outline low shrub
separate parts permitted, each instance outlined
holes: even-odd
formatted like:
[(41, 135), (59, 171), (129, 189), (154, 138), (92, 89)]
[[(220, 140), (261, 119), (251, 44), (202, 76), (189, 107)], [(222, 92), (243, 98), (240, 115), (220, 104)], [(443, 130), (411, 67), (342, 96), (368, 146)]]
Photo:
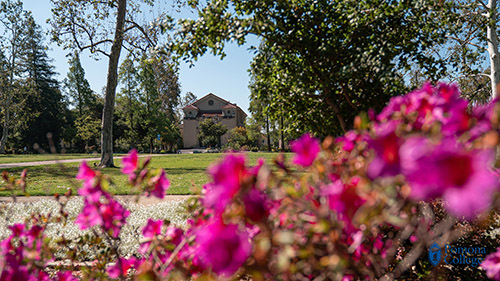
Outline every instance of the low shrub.
[[(245, 154), (229, 154), (207, 170), (212, 180), (201, 188), (201, 197), (189, 201), (186, 211), (189, 215), (186, 228), (178, 227), (167, 221), (150, 219), (142, 230), (143, 239), (136, 255), (126, 256), (120, 252), (120, 233), (130, 213), (106, 191), (112, 183), (108, 177), (82, 163), (77, 178), (84, 182), (79, 194), (84, 197), (83, 207), (75, 222), (82, 229), (90, 229), (94, 235), (76, 242), (60, 238), (48, 244), (44, 231), (49, 220), (69, 220), (63, 204), (58, 215), (44, 216), (34, 214), (28, 223), (11, 225), (12, 234), (2, 242), (1, 280), (56, 278), (112, 279), (130, 277), (139, 280), (186, 280), (190, 278), (200, 280), (228, 279), (243, 280), (379, 280), (433, 278), (479, 279), (488, 277), (500, 280), (500, 255), (498, 234), (499, 218), (496, 212), (500, 205), (497, 149), (499, 144), (500, 104), (494, 101), (485, 106), (470, 109), (454, 85), (440, 84), (436, 86), (425, 84), (423, 88), (403, 96), (393, 98), (381, 113), (369, 112), (356, 117), (353, 130), (338, 138), (327, 137), (322, 142), (307, 133), (289, 145), (294, 153), (290, 163), (282, 153), (271, 163), (260, 162), (254, 167), (247, 166)], [(163, 198), (169, 182), (163, 170), (152, 171), (148, 169), (149, 159), (140, 164), (134, 149), (123, 161), (122, 173), (129, 175), (129, 184), (151, 196)], [(58, 247), (66, 248), (68, 265), (62, 265), (49, 275), (44, 267), (53, 260)], [(74, 265), (89, 244), (96, 253), (96, 259), (85, 264)], [(4, 179), (12, 187), (25, 184), (26, 174), (17, 182), (4, 173)]]

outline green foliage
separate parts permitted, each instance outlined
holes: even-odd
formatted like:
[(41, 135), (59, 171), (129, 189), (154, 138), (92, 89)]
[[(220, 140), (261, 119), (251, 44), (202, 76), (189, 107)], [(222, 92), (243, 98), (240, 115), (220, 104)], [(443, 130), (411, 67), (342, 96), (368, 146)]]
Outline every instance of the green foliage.
[(70, 57), (69, 62), (69, 70), (67, 76), (64, 80), (64, 84), (66, 89), (66, 93), (70, 100), (70, 104), (76, 108), (78, 112), (78, 117), (82, 117), (83, 115), (94, 111), (96, 103), (96, 95), (92, 90), (88, 81), (85, 77), (85, 71), (82, 66), (80, 61), (79, 54), (76, 50)]
[(229, 132), (228, 147), (231, 149), (236, 151), (241, 150), (243, 146), (245, 146), (249, 145), (249, 141), (247, 132), (246, 128), (242, 127), (236, 127), (228, 131)]
[[(47, 54), (47, 46), (44, 44), (43, 31), (40, 26), (36, 23), (33, 17), (29, 16), (27, 19), (25, 46), (21, 53), (21, 69), (32, 85), (34, 94), (28, 97), (25, 109), (29, 108), (34, 117), (26, 123), (26, 128), (22, 133), (22, 144), (31, 150), (35, 143), (48, 150), (50, 140), (54, 144), (58, 144), (64, 129), (68, 124), (64, 117), (66, 109), (60, 89), (59, 83), (55, 78), (54, 66), (51, 65), (52, 61)], [(49, 132), (52, 137), (48, 140)]]
[(100, 120), (96, 119), (89, 115), (84, 115), (77, 118), (75, 122), (75, 125), (78, 137), (85, 142), (85, 151), (87, 151), (89, 146), (89, 142), (92, 141), (97, 145), (98, 143), (100, 132), (101, 123)]
[[(115, 143), (119, 146), (121, 150), (127, 151), (131, 148), (138, 147), (143, 150), (163, 150), (175, 151), (181, 139), (176, 111), (179, 104), (180, 88), (178, 80), (178, 70), (174, 63), (165, 56), (149, 55), (144, 54), (139, 60), (130, 56), (121, 64), (119, 74), (120, 81), (122, 88), (118, 95), (115, 116), (116, 129), (114, 133), (116, 137)], [(161, 142), (156, 139), (159, 133)]]
[(22, 77), (21, 58), (23, 51), (26, 47), (26, 27), (31, 14), (23, 9), (23, 5), (21, 1), (14, 1), (9, 0), (0, 2), (0, 21), (2, 25), (3, 33), (0, 39), (2, 50), (2, 62), (0, 62), (2, 70), (2, 82), (0, 94), (1, 105), (0, 110), (2, 133), (0, 141), (0, 153), (5, 153), (7, 144), (8, 144), (12, 150), (21, 139), (21, 132), (26, 126), (28, 119), (33, 118), (33, 114), (26, 106), (27, 100), (29, 96), (34, 94), (32, 84)]
[[(208, 51), (223, 57), (225, 42), (232, 41), (243, 44), (247, 35), (254, 34), (262, 38), (263, 45), (259, 49), (252, 65), (253, 87), (252, 99), (266, 100), (265, 113), (278, 122), (277, 116), (286, 116), (287, 132), (313, 131), (320, 135), (335, 134), (349, 128), (356, 112), (372, 107), (379, 110), (392, 95), (405, 93), (404, 82), (397, 70), (408, 68), (414, 62), (421, 66), (430, 78), (437, 78), (441, 72), (444, 62), (424, 55), (424, 51), (436, 43), (444, 41), (446, 33), (446, 13), (449, 9), (448, 3), (441, 1), (389, 1), (375, 0), (353, 1), (240, 1), (213, 1), (199, 8), (199, 20), (180, 20), (175, 44), (171, 46), (180, 56), (191, 62)], [(322, 120), (321, 125), (316, 120)]]
[(198, 137), (200, 144), (204, 147), (212, 147), (212, 148), (221, 146), (221, 136), (225, 134), (228, 130), (226, 126), (213, 120), (209, 118), (204, 120), (199, 123), (199, 133)]

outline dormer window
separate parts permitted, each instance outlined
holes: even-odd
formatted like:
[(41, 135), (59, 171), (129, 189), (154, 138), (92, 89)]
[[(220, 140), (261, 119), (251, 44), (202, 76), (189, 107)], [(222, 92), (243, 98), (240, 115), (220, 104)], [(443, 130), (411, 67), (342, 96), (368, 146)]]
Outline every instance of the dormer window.
[(214, 101), (213, 100), (209, 100), (208, 103), (208, 105), (212, 106), (214, 103)]

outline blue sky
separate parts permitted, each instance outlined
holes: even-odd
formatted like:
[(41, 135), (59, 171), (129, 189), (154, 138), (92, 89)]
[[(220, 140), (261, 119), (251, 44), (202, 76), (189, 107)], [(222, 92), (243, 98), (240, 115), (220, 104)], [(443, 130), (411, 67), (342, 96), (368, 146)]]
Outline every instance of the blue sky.
[[(181, 62), (179, 74), (183, 96), (187, 92), (193, 92), (196, 96), (201, 97), (211, 92), (223, 98), (239, 105), (242, 109), (248, 113), (249, 97), (250, 92), (248, 88), (249, 77), (248, 70), (253, 56), (252, 52), (248, 50), (250, 44), (257, 45), (258, 43), (257, 39), (253, 38), (249, 42), (248, 46), (239, 47), (235, 44), (228, 44), (225, 51), (227, 55), (223, 60), (210, 54), (206, 54), (196, 62), (194, 67), (189, 68), (188, 64)], [(86, 77), (94, 91), (101, 93), (106, 81), (107, 65), (108, 61), (106, 57), (102, 57), (99, 61), (90, 58), (88, 51), (81, 54), (82, 64), (86, 72)], [(46, 23), (46, 19), (51, 17), (51, 5), (49, 0), (23, 0), (25, 10), (31, 10), (37, 22), (46, 30), (50, 27)], [(53, 64), (59, 74), (58, 80), (62, 81), (66, 75), (68, 68), (66, 55), (69, 51), (64, 50), (53, 43), (49, 42), (49, 37), (46, 35), (46, 41), (49, 45), (50, 50), (48, 52), (49, 56), (54, 59)], [(125, 57), (122, 51), (121, 60)]]

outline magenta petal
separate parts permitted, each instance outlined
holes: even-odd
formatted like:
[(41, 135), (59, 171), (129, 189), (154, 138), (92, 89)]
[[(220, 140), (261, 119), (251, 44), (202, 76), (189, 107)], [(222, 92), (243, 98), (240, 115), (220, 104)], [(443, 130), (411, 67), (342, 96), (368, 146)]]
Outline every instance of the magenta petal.
[(296, 153), (292, 160), (293, 163), (304, 167), (308, 167), (312, 165), (320, 151), (320, 144), (318, 139), (314, 138), (308, 133), (306, 133), (298, 139), (290, 143), (291, 150)]
[(220, 218), (213, 221), (213, 222), (198, 230), (196, 240), (199, 245), (195, 252), (196, 256), (200, 259), (203, 267), (212, 269), (212, 271), (218, 275), (227, 277), (231, 276), (244, 264), (251, 253), (252, 248), (249, 239), (248, 234), (239, 230), (237, 225), (231, 224), (225, 225)]
[(122, 166), (121, 170), (123, 174), (128, 174), (135, 173), (133, 172), (137, 169), (138, 163), (138, 154), (136, 149), (132, 149), (127, 156), (125, 156), (122, 160)]
[(154, 186), (153, 190), (151, 191), (151, 195), (152, 195), (158, 198), (163, 199), (167, 190), (170, 186), (170, 182), (167, 178), (164, 170), (162, 168), (160, 174), (156, 176), (153, 178)]
[(494, 280), (500, 280), (500, 248), (497, 248), (497, 251), (489, 255), (485, 258), (481, 264), (481, 266), (486, 272), (487, 277)]
[(76, 176), (77, 179), (86, 180), (90, 180), (94, 178), (96, 174), (95, 171), (94, 171), (88, 166), (86, 161), (82, 161), (81, 165), (80, 166), (78, 174)]
[(156, 220), (148, 219), (146, 226), (143, 228), (142, 232), (144, 237), (148, 238), (152, 238), (157, 235), (161, 234), (161, 230), (163, 225), (163, 221), (161, 220)]

